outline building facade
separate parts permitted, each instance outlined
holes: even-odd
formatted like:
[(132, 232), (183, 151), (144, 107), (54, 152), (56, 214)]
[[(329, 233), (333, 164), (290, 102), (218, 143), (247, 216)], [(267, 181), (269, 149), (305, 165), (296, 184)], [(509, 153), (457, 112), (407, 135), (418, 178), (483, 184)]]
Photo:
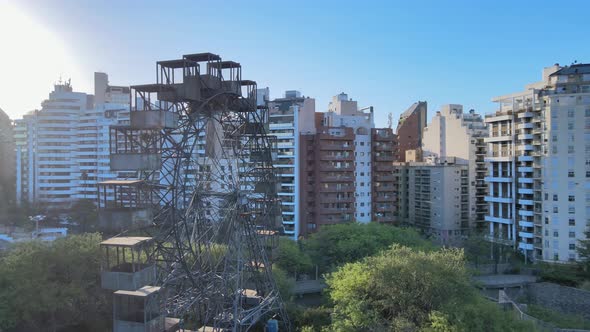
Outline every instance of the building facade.
[(399, 223), (398, 216), (397, 194), (399, 190), (398, 183), (394, 175), (394, 170), (393, 163), (399, 159), (397, 136), (393, 132), (391, 128), (372, 128), (371, 133), (371, 154), (372, 158), (371, 171), (371, 204), (372, 208), (371, 215), (371, 221), (390, 224), (395, 224)]
[[(55, 85), (47, 100), (43, 101), (41, 110), (36, 110), (27, 114), (21, 119), (15, 121), (14, 133), (16, 144), (16, 197), (19, 204), (27, 203), (45, 205), (49, 208), (66, 208), (79, 199), (95, 199), (97, 194), (97, 183), (106, 179), (116, 178), (117, 174), (110, 171), (109, 162), (109, 125), (127, 122), (129, 117), (128, 104), (121, 104), (122, 100), (129, 101), (129, 89), (124, 87), (112, 87), (105, 83), (104, 92), (97, 103), (93, 95), (74, 91), (69, 82), (61, 82)], [(101, 81), (108, 82), (106, 74), (95, 73), (95, 85), (100, 85)]]
[(0, 214), (4, 215), (3, 209), (7, 208), (10, 204), (14, 202), (15, 198), (14, 190), (15, 186), (15, 168), (14, 151), (15, 149), (13, 133), (12, 122), (6, 113), (0, 108), (0, 191)]
[(398, 141), (399, 161), (404, 162), (406, 161), (406, 151), (420, 149), (422, 146), (422, 141), (423, 131), (427, 124), (427, 102), (420, 102), (420, 101), (413, 104), (403, 113), (400, 116), (396, 131)]
[[(277, 170), (280, 187), (278, 193), (282, 210), (282, 221), (285, 234), (295, 240), (301, 235), (300, 225), (301, 187), (301, 166), (303, 162), (301, 152), (301, 134), (315, 134), (315, 99), (302, 97), (300, 91), (287, 91), (283, 98), (278, 98), (269, 102), (269, 133), (277, 137), (277, 151), (274, 166)], [(259, 99), (268, 98), (268, 88), (258, 92)]]
[(418, 228), (441, 245), (459, 245), (466, 235), (469, 229), (469, 166), (465, 164), (457, 164), (455, 158), (450, 157), (443, 159), (432, 158), (424, 162), (415, 162), (395, 163), (395, 172), (399, 187), (399, 217), (401, 224)]
[(485, 201), (486, 189), (485, 179), (486, 171), (484, 159), (485, 153), (485, 146), (484, 139), (488, 133), (483, 117), (472, 110), (464, 114), (462, 105), (452, 104), (442, 106), (440, 111), (436, 113), (431, 122), (424, 130), (422, 142), (422, 153), (424, 158), (440, 158), (445, 159), (451, 157), (455, 158), (455, 164), (468, 165), (469, 189), (469, 229), (475, 229), (477, 225), (481, 230), (484, 226), (487, 205)]
[(374, 128), (374, 115), (372, 107), (359, 108), (356, 101), (349, 99), (347, 94), (342, 93), (333, 97), (326, 113), (316, 113), (316, 134), (301, 134), (302, 177), (302, 204), (300, 209), (302, 236), (314, 232), (323, 226), (354, 221), (364, 223), (373, 222), (392, 223), (396, 221), (397, 208), (394, 201), (396, 189), (393, 174), (393, 163), (397, 158), (397, 140), (391, 129)]
[(323, 127), (324, 135), (334, 133), (337, 137), (340, 133), (338, 128), (346, 128), (350, 132), (348, 136), (352, 137), (352, 151), (353, 162), (350, 166), (354, 168), (354, 195), (355, 199), (354, 208), (354, 218), (357, 222), (366, 223), (370, 222), (372, 217), (372, 202), (371, 198), (372, 188), (371, 183), (372, 179), (371, 175), (372, 167), (372, 130), (374, 127), (374, 116), (372, 107), (368, 107), (360, 110), (356, 101), (349, 99), (347, 94), (342, 93), (334, 97), (328, 106), (328, 110), (324, 115)]
[(488, 178), (489, 193), (486, 199), (490, 205), (486, 220), (489, 225), (489, 236), (491, 240), (516, 246), (530, 260), (559, 261), (574, 261), (579, 259), (576, 247), (579, 240), (583, 239), (590, 220), (590, 64), (578, 64), (564, 67), (556, 65), (544, 69), (542, 81), (527, 85), (525, 91), (493, 98), (499, 105), (498, 112), (486, 117), (490, 132), (486, 141), (488, 145)]

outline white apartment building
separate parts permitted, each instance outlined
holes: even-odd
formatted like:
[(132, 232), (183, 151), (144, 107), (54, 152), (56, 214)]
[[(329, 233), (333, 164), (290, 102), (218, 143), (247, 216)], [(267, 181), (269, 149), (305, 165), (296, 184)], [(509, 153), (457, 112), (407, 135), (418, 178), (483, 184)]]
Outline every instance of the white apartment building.
[(576, 64), (564, 67), (556, 65), (543, 69), (543, 81), (527, 85), (525, 91), (493, 98), (499, 105), (499, 111), (486, 117), (490, 132), (486, 141), (488, 145), (488, 176), (489, 194), (486, 198), (489, 204), (489, 212), (485, 219), (489, 224), (489, 236), (491, 240), (513, 245), (525, 254), (528, 259), (564, 262), (578, 260), (576, 246), (579, 240), (584, 239), (584, 233), (590, 221), (590, 64)]
[(443, 158), (454, 157), (455, 163), (468, 166), (469, 188), (469, 225), (465, 228), (474, 229), (478, 223), (483, 225), (485, 214), (487, 210), (487, 204), (484, 200), (486, 192), (486, 185), (484, 181), (486, 170), (484, 161), (485, 147), (484, 138), (488, 133), (483, 117), (472, 110), (466, 113), (463, 112), (463, 105), (450, 104), (442, 106), (425, 129), (422, 139), (422, 151), (424, 158)]
[[(282, 210), (282, 221), (285, 234), (295, 240), (299, 238), (300, 233), (299, 210), (301, 204), (300, 199), (301, 180), (300, 167), (301, 163), (300, 134), (315, 134), (315, 99), (302, 97), (300, 91), (286, 91), (284, 98), (279, 98), (269, 102), (269, 134), (277, 137), (277, 152), (274, 166), (277, 170), (280, 187), (278, 193)], [(263, 89), (258, 92), (259, 99), (265, 96), (268, 100), (268, 89)]]
[(43, 101), (41, 110), (36, 110), (27, 114), (21, 119), (15, 121), (16, 163), (16, 194), (18, 203), (44, 204), (52, 208), (65, 208), (78, 199), (95, 199), (97, 194), (96, 184), (101, 181), (118, 177), (109, 169), (109, 125), (128, 122), (129, 88), (108, 86), (107, 74), (95, 72), (95, 88), (99, 93), (98, 102), (95, 102), (94, 96), (79, 92), (74, 92), (70, 82), (61, 82), (55, 85), (47, 100)]
[[(348, 127), (353, 129), (355, 134), (354, 139), (355, 153), (354, 158), (355, 174), (355, 221), (362, 223), (367, 223), (371, 221), (372, 214), (371, 213), (372, 204), (371, 195), (372, 190), (371, 183), (371, 153), (372, 149), (371, 138), (371, 129), (374, 128), (374, 116), (372, 107), (361, 109), (358, 108), (357, 102), (349, 98), (347, 94), (342, 93), (333, 97), (328, 107), (328, 111), (324, 115), (324, 125), (330, 127)], [(369, 109), (369, 113), (364, 111)]]
[(412, 162), (394, 163), (399, 185), (401, 189), (399, 202), (400, 218), (402, 223), (418, 228), (442, 245), (458, 245), (465, 236), (465, 232), (469, 219), (469, 166), (464, 163), (456, 163), (456, 158), (452, 157), (446, 158), (431, 158), (423, 162)]

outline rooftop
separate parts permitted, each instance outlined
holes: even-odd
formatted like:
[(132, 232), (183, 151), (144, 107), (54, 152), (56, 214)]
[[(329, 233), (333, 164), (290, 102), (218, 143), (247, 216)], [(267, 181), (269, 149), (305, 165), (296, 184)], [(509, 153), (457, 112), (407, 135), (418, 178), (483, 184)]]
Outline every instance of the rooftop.
[(108, 181), (103, 181), (98, 184), (100, 185), (133, 185), (140, 184), (144, 182), (143, 180), (106, 180)]
[(567, 66), (561, 69), (550, 75), (550, 76), (561, 75), (565, 75), (586, 74), (590, 74), (590, 64), (572, 64), (574, 65)]
[(132, 247), (133, 247), (140, 244), (146, 243), (151, 241), (153, 239), (150, 237), (114, 237), (101, 242), (101, 245), (109, 246)]
[(119, 290), (114, 293), (116, 295), (134, 296), (137, 297), (146, 297), (152, 294), (157, 293), (160, 289), (160, 287), (154, 286), (145, 286), (135, 291)]

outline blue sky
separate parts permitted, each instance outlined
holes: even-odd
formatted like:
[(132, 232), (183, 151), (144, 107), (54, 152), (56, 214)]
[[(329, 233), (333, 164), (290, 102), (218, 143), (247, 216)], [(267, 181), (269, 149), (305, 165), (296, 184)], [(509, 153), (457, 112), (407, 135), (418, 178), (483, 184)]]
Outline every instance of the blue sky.
[[(324, 111), (331, 96), (345, 91), (362, 106), (374, 105), (377, 126), (386, 126), (388, 112), (393, 112), (395, 120), (413, 101), (426, 100), (429, 104), (429, 118), (442, 104), (458, 103), (482, 113), (494, 111), (491, 97), (519, 90), (526, 84), (540, 79), (542, 68), (557, 63), (590, 62), (590, 25), (587, 15), (590, 3), (585, 1), (536, 1), (378, 1), (99, 1), (21, 0), (13, 3), (23, 12), (58, 37), (79, 67), (79, 78), (72, 74), (74, 89), (91, 92), (93, 71), (106, 71), (112, 83), (126, 85), (152, 82), (155, 78), (155, 61), (176, 58), (182, 54), (209, 51), (243, 64), (243, 77), (257, 81), (260, 87), (270, 86), (272, 97), (278, 97), (288, 88), (316, 98), (316, 110)], [(30, 96), (24, 108), (8, 110), (15, 117), (40, 103), (52, 84), (48, 81), (46, 93)]]

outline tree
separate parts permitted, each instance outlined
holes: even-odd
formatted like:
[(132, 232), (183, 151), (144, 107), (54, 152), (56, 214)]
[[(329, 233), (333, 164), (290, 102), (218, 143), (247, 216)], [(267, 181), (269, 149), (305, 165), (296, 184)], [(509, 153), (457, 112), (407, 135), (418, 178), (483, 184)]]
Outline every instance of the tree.
[(98, 227), (98, 211), (96, 206), (92, 200), (88, 199), (80, 199), (75, 202), (72, 206), (70, 210), (73, 221), (79, 224), (81, 232), (89, 232), (96, 231)]
[(19, 244), (5, 256), (0, 259), (0, 331), (57, 331), (67, 328), (90, 331), (103, 331), (109, 329), (111, 313), (110, 296), (100, 288), (100, 252), (99, 245), (101, 238), (99, 234), (84, 234), (71, 236), (48, 243), (35, 241)]
[(292, 276), (296, 275), (298, 273), (307, 273), (312, 270), (313, 266), (311, 259), (307, 253), (302, 251), (299, 243), (286, 238), (284, 239), (280, 239), (277, 257), (275, 261), (278, 266), (288, 274)]
[[(443, 249), (436, 251), (417, 250), (399, 245), (395, 245), (380, 254), (354, 263), (348, 263), (329, 275), (327, 279), (329, 295), (334, 303), (334, 310), (332, 328), (337, 331), (374, 331), (391, 330), (416, 331), (421, 328), (430, 331), (530, 331), (530, 325), (519, 322), (484, 302), (470, 283), (470, 278), (464, 263), (464, 253), (458, 249)], [(481, 325), (478, 321), (486, 322), (484, 328), (480, 330)], [(474, 307), (487, 310), (475, 312)], [(498, 320), (496, 314), (503, 316)], [(488, 315), (490, 309), (492, 314)]]
[(415, 230), (408, 228), (402, 228), (376, 223), (363, 224), (355, 223), (349, 223), (347, 224), (340, 224), (324, 227), (318, 232), (311, 235), (303, 244), (304, 250), (310, 254), (314, 264), (318, 265), (323, 273), (329, 270), (345, 263), (357, 261), (365, 257), (376, 254), (380, 251), (385, 249), (395, 243), (411, 247), (422, 248), (426, 250), (435, 248), (431, 243), (421, 237)]
[(588, 229), (584, 232), (585, 236), (585, 240), (580, 240), (577, 249), (580, 259), (580, 266), (586, 275), (590, 278), (590, 225), (588, 225)]

